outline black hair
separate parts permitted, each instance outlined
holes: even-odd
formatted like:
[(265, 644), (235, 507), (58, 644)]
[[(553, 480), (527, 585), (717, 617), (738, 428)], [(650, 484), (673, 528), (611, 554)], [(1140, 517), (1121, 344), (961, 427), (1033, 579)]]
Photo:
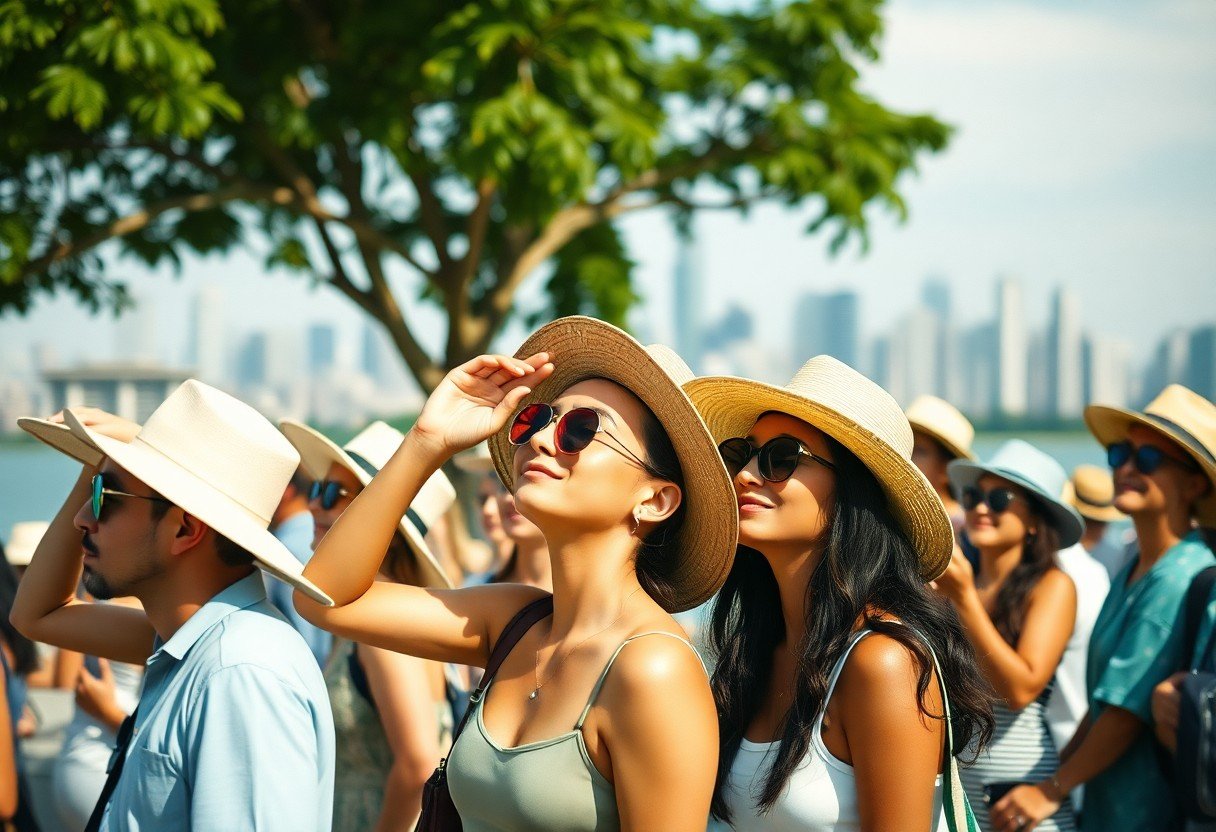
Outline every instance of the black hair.
[(2, 543), (0, 543), (0, 637), (9, 647), (13, 655), (12, 673), (22, 676), (37, 670), (39, 662), (35, 643), (17, 630), (9, 620), (19, 583), (16, 570), (7, 560)]
[[(257, 565), (253, 555), (244, 548), (223, 535), (211, 527), (215, 534), (215, 547), (218, 558), (225, 565), (231, 567), (249, 567)], [(175, 504), (167, 502), (155, 501), (149, 501), (153, 520), (159, 522)]]
[[(929, 590), (919, 572), (919, 556), (892, 514), (880, 484), (866, 466), (836, 440), (826, 437), (835, 465), (835, 492), (818, 564), (806, 589), (806, 637), (795, 648), (800, 671), (795, 679), (791, 706), (783, 721), (778, 749), (757, 802), (761, 813), (770, 810), (811, 747), (814, 719), (826, 705), (828, 678), (861, 621), (862, 626), (897, 640), (912, 654), (918, 667), (918, 705), (927, 718), (943, 719), (925, 704), (934, 666), (929, 647), (940, 662), (944, 684), (949, 692), (955, 753), (986, 746), (994, 730), (993, 691), (977, 667), (975, 654), (951, 605)], [(786, 637), (777, 582), (767, 561), (759, 552), (742, 546), (713, 608), (709, 637), (717, 662), (711, 682), (719, 716), (719, 763), (711, 813), (725, 821), (731, 820), (723, 789), (745, 731), (758, 714), (772, 671), (774, 651)]]
[[(648, 532), (637, 548), (635, 569), (640, 584), (648, 594), (666, 609), (674, 608), (676, 597), (675, 585), (676, 571), (679, 565), (678, 540), (685, 520), (687, 500), (682, 501), (673, 514)], [(653, 474), (678, 486), (684, 495), (685, 489), (683, 473), (678, 456), (666, 430), (650, 409), (643, 405), (643, 417), (641, 439), (647, 462)]]
[(1058, 566), (1059, 532), (1050, 521), (1050, 515), (1040, 501), (1023, 489), (1019, 488), (1037, 522), (1037, 531), (1026, 534), (1020, 561), (1003, 581), (995, 599), (992, 617), (993, 624), (1008, 644), (1016, 646), (1024, 621), (1029, 595), (1051, 568)]

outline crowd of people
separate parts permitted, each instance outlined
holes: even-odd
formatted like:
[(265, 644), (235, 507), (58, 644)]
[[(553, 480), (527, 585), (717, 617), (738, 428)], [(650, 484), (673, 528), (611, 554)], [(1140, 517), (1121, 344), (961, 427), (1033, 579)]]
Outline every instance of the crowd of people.
[[(34, 829), (20, 751), (25, 690), (43, 644), (55, 648), (51, 683), (74, 689), (78, 708), (53, 774), (57, 820), (69, 830), (615, 830), (1086, 830), (1216, 830), (1216, 404), (1172, 384), (1140, 412), (1094, 403), (1084, 416), (1109, 465), (1065, 471), (1048, 453), (1018, 438), (977, 459), (972, 424), (945, 400), (922, 396), (905, 411), (879, 385), (830, 356), (811, 357), (785, 387), (734, 377), (695, 377), (678, 355), (592, 318), (569, 317), (542, 326), (512, 355), (483, 355), (448, 373), (406, 434), (377, 421), (343, 445), (292, 419), (275, 426), (243, 402), (195, 380), (184, 383), (141, 426), (88, 407), (20, 421), (22, 428), (83, 466), (60, 511), (0, 576), (0, 656), (11, 720), (0, 720), (0, 816), (18, 830)], [(466, 480), (477, 502), (462, 508), (448, 474)], [(470, 508), (481, 522), (476, 538), (462, 519)]]

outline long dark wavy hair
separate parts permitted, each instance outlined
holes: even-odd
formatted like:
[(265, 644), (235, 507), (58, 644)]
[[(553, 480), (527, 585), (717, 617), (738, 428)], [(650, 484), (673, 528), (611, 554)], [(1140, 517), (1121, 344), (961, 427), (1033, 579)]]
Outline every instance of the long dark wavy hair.
[(1058, 566), (1059, 532), (1049, 520), (1049, 515), (1040, 502), (1023, 489), (1018, 488), (1018, 492), (1024, 496), (1037, 523), (1036, 533), (1026, 535), (1020, 561), (1005, 579), (997, 593), (992, 616), (993, 624), (1008, 644), (1016, 646), (1023, 626), (1029, 595), (1051, 568)]
[(18, 586), (18, 577), (15, 569), (6, 558), (3, 545), (0, 543), (0, 637), (9, 647), (14, 658), (12, 671), (18, 675), (24, 676), (38, 669), (39, 664), (36, 645), (13, 626), (9, 620)]
[[(888, 508), (886, 496), (873, 474), (840, 443), (826, 436), (836, 468), (835, 491), (819, 563), (808, 584), (806, 598), (806, 639), (796, 647), (799, 669), (791, 706), (783, 723), (779, 747), (757, 804), (761, 812), (767, 812), (785, 789), (788, 779), (810, 750), (814, 720), (826, 702), (829, 675), (861, 621), (869, 629), (896, 639), (912, 653), (918, 666), (918, 696), (921, 711), (934, 720), (945, 717), (928, 709), (925, 698), (933, 675), (933, 661), (925, 642), (936, 653), (950, 698), (955, 755), (975, 740), (978, 748), (985, 747), (993, 732), (992, 690), (978, 669), (974, 652), (951, 605), (928, 589), (918, 571), (918, 556)], [(717, 776), (711, 811), (718, 819), (731, 820), (724, 793), (727, 777), (747, 727), (756, 716), (769, 683), (775, 649), (786, 637), (777, 583), (767, 560), (758, 552), (742, 546), (713, 610), (709, 641), (718, 661), (711, 682), (719, 716), (720, 750)], [(878, 615), (898, 618), (900, 623), (882, 620)]]

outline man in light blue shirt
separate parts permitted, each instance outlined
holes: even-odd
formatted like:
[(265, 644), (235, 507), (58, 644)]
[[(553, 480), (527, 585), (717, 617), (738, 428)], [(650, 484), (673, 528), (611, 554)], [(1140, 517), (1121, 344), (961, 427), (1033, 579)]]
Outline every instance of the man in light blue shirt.
[[(272, 424), (242, 402), (196, 381), (187, 381), (154, 412), (143, 428), (97, 410), (66, 411), (52, 420), (22, 420), (22, 426), (47, 443), (84, 463), (84, 470), (36, 552), (11, 612), (14, 625), (35, 639), (88, 654), (147, 666), (132, 729), (121, 731), (112, 771), (87, 830), (150, 830), (328, 832), (331, 826), (334, 776), (334, 726), (322, 674), (307, 645), (268, 600), (258, 566), (325, 604), (328, 596), (302, 577), (299, 563), (268, 530), (272, 515), (300, 459)], [(83, 572), (84, 585), (97, 599), (134, 595), (144, 609), (82, 602), (74, 594)]]
[[(286, 547), (303, 567), (311, 559), (314, 534), (314, 520), (308, 504), (311, 481), (301, 467), (293, 476), (272, 519), (271, 529), (276, 538)], [(305, 640), (320, 666), (324, 668), (332, 646), (333, 637), (330, 633), (308, 622), (296, 611), (292, 599), (292, 586), (267, 574), (265, 575), (266, 593), (270, 601)]]

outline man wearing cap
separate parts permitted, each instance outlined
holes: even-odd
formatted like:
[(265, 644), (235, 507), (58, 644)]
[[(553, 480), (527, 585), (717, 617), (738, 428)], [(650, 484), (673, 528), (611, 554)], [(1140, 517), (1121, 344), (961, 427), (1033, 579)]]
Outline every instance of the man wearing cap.
[[(50, 421), (22, 419), (20, 425), (51, 446), (85, 463), (83, 472), (40, 544), (19, 591), (11, 619), (27, 636), (74, 651), (147, 666), (138, 707), (120, 730), (111, 772), (87, 830), (328, 830), (332, 816), (334, 740), (332, 718), (321, 673), (306, 644), (268, 601), (258, 566), (324, 603), (328, 598), (302, 576), (300, 564), (268, 531), (271, 517), (300, 458), (283, 436), (251, 407), (194, 380), (185, 382), (140, 427), (100, 411), (64, 412)], [(81, 602), (74, 593), (83, 573), (84, 586), (96, 597), (136, 596), (145, 610)]]

